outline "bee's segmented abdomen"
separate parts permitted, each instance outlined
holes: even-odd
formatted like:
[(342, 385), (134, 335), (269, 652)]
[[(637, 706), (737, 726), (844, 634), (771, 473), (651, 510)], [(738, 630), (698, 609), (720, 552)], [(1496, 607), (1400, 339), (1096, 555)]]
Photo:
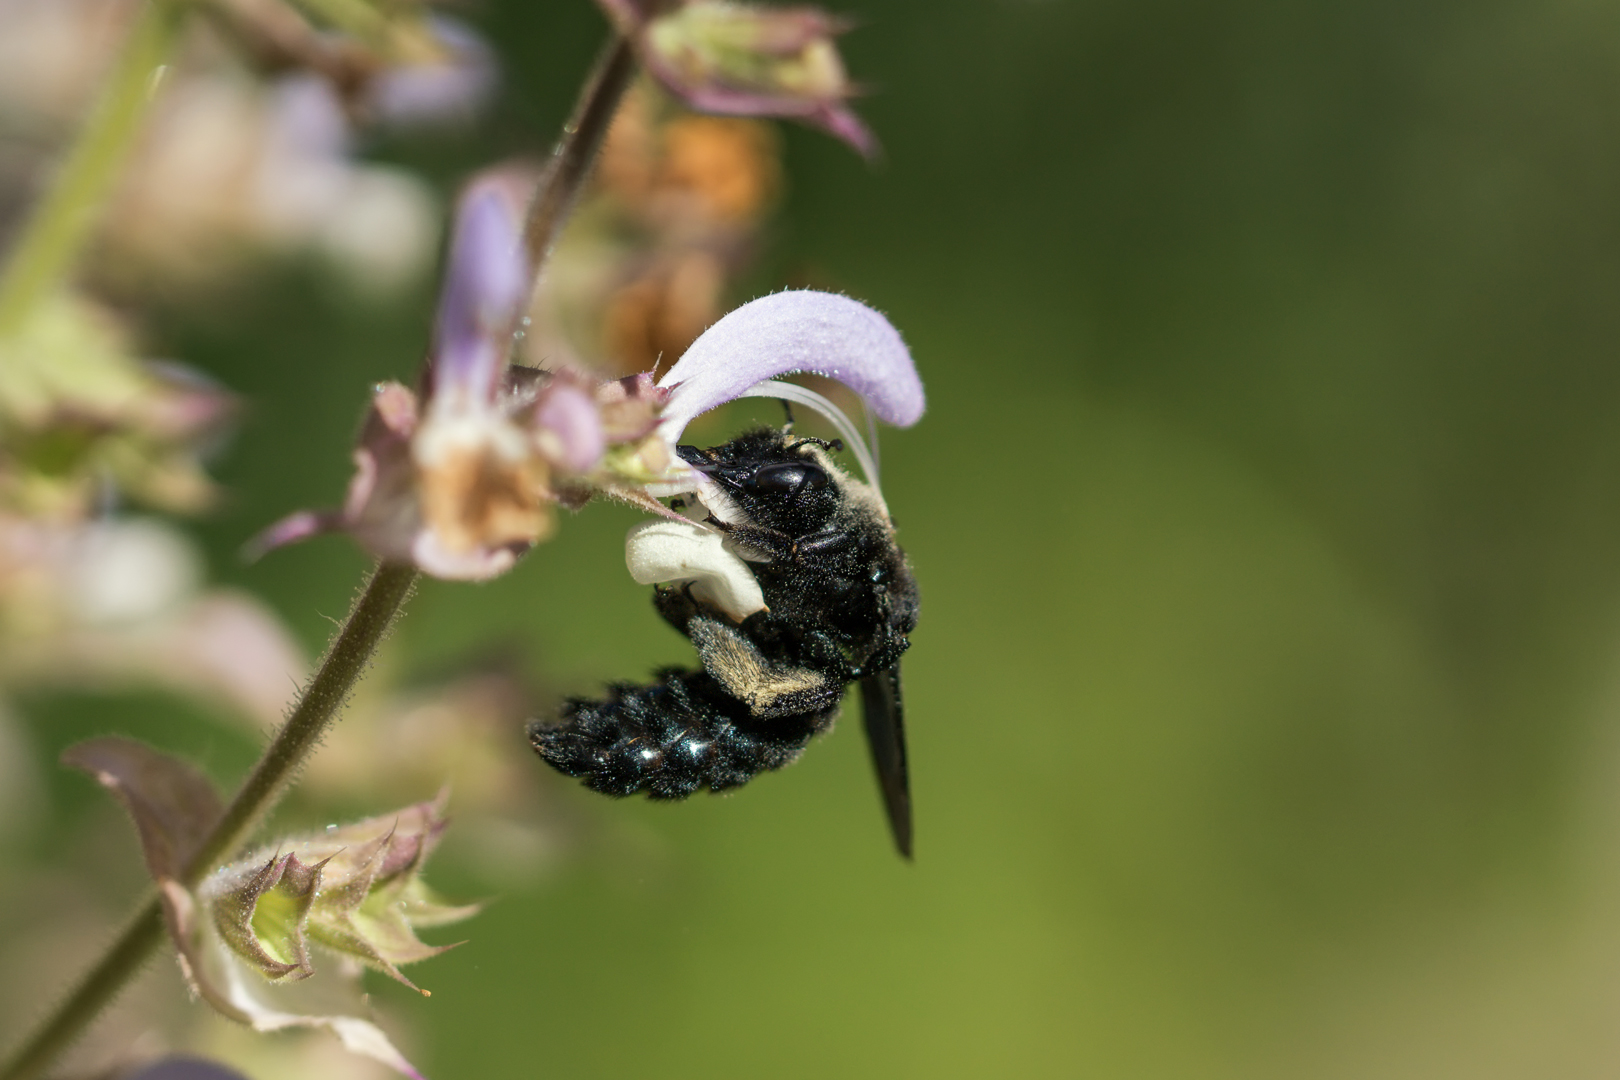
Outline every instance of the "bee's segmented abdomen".
[(812, 737), (829, 727), (837, 709), (763, 720), (752, 717), (746, 704), (731, 696), (707, 673), (674, 669), (658, 672), (660, 682), (645, 686), (614, 684), (607, 700), (568, 699), (554, 727), (537, 722), (529, 728), (530, 742), (551, 766), (602, 793), (623, 797), (642, 791), (657, 799), (683, 799), (705, 786), (717, 792), (739, 786), (760, 773), (792, 763)]

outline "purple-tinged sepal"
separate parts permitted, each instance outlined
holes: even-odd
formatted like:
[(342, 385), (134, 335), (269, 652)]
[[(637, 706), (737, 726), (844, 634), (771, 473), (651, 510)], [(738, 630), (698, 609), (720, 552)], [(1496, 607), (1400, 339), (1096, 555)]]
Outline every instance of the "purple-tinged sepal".
[(269, 857), (263, 864), (232, 872), (223, 871), (209, 882), (214, 925), (227, 947), (241, 960), (269, 981), (293, 981), (313, 976), (305, 929), (311, 907), (321, 886), (322, 864), (308, 865), (291, 853)]
[(436, 956), (452, 946), (428, 946), (416, 936), (416, 927), (442, 925), (475, 915), (477, 907), (444, 904), (420, 879), (420, 870), (445, 828), (443, 796), (434, 801), (314, 835), (291, 838), (218, 871), (199, 891), (223, 943), (243, 962), (271, 981), (306, 978), (315, 972), (308, 955), (311, 942), (374, 968), (417, 990), (398, 966)]
[(598, 392), (597, 399), (611, 444), (603, 459), (599, 477), (603, 486), (618, 493), (620, 489), (653, 482), (663, 478), (672, 467), (681, 467), (671, 445), (661, 434), (661, 421), (671, 398), (670, 391), (655, 384), (650, 373), (645, 373), (604, 384)]

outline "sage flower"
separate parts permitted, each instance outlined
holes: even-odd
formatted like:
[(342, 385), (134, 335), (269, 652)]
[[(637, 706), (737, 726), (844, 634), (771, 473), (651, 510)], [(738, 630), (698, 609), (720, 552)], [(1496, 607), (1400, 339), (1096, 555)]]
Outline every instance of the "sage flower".
[[(551, 534), (556, 506), (579, 507), (597, 492), (624, 499), (663, 517), (680, 520), (656, 498), (686, 492), (714, 501), (715, 486), (679, 459), (674, 445), (692, 416), (747, 395), (787, 397), (830, 411), (871, 479), (876, 462), (852, 424), (818, 394), (772, 379), (796, 371), (840, 380), (861, 396), (879, 419), (902, 425), (913, 423), (924, 409), (921, 384), (900, 336), (880, 314), (852, 299), (813, 291), (780, 292), (743, 306), (710, 327), (660, 380), (646, 374), (605, 382), (574, 370), (542, 372), (509, 364), (508, 353), (529, 277), (519, 241), (519, 218), (510, 187), (491, 177), (473, 185), (462, 200), (422, 396), (395, 382), (378, 387), (355, 454), (356, 471), (342, 509), (297, 513), (270, 528), (255, 545), (262, 551), (325, 531), (346, 531), (379, 558), (410, 564), (440, 579), (485, 580), (507, 571), (524, 551)], [(647, 573), (669, 569), (661, 556)], [(715, 547), (707, 534), (693, 542)]]
[(522, 552), (552, 532), (554, 503), (583, 501), (577, 490), (613, 442), (644, 437), (654, 425), (653, 388), (645, 384), (646, 400), (637, 400), (637, 386), (608, 385), (574, 372), (543, 373), (509, 365), (507, 356), (531, 275), (520, 243), (520, 217), (515, 192), (494, 175), (472, 186), (461, 202), (422, 396), (395, 382), (378, 386), (355, 453), (356, 469), (344, 506), (338, 511), (296, 514), (269, 529), (256, 545), (264, 550), (323, 531), (346, 531), (379, 558), (413, 564), (431, 576), (480, 581), (507, 571)]

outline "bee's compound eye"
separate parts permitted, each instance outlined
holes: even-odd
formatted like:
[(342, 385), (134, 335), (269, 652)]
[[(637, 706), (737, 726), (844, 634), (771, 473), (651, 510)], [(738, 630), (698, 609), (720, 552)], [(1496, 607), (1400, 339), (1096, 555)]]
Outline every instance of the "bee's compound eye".
[(825, 470), (814, 464), (793, 462), (770, 465), (760, 468), (745, 483), (746, 489), (752, 493), (791, 496), (803, 491), (817, 490), (827, 486), (829, 478)]

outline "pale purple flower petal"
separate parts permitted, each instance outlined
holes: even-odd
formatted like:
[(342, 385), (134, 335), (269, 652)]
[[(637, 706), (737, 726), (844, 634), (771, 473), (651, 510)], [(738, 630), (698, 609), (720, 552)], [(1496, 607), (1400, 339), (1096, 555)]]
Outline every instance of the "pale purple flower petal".
[(514, 566), (524, 547), (520, 545), (499, 547), (481, 546), (465, 551), (450, 550), (435, 532), (423, 528), (411, 538), (408, 561), (430, 576), (445, 580), (484, 581), (504, 574)]
[(462, 198), (438, 315), (433, 362), (433, 397), (435, 407), (459, 411), (493, 403), (505, 369), (510, 333), (528, 289), (528, 270), (521, 243), (520, 215), (498, 183), (488, 182), (474, 185)]
[(909, 426), (921, 418), (925, 405), (923, 388), (908, 350), (894, 327), (877, 311), (845, 296), (802, 289), (761, 297), (729, 313), (703, 333), (658, 383), (673, 390), (660, 427), (666, 439), (673, 443), (693, 417), (740, 396), (763, 381), (791, 373), (811, 373), (838, 380), (861, 396), (880, 419), (899, 426)]
[(534, 430), (542, 451), (554, 462), (572, 473), (585, 473), (597, 463), (607, 447), (600, 408), (592, 395), (580, 386), (555, 378), (539, 395), (534, 411)]

